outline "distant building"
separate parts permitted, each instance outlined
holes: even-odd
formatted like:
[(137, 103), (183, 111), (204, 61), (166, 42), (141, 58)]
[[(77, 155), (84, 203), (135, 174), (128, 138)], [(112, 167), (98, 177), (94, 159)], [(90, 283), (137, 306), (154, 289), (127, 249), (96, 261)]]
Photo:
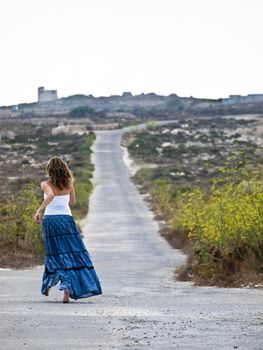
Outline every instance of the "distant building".
[(38, 90), (38, 102), (44, 102), (53, 101), (57, 100), (57, 90), (45, 90), (45, 88), (43, 87), (39, 87)]
[(246, 97), (249, 102), (263, 102), (263, 94), (248, 94)]
[(13, 111), (11, 112), (17, 112), (19, 109), (17, 105), (13, 105), (15, 106), (12, 106), (11, 110)]
[(130, 92), (123, 92), (122, 95), (122, 97), (129, 97), (127, 98), (132, 97), (133, 97), (132, 93)]
[(221, 101), (225, 104), (239, 104), (248, 103), (259, 102), (263, 102), (263, 94), (248, 94), (247, 96), (237, 95), (231, 95), (227, 98), (226, 98)]

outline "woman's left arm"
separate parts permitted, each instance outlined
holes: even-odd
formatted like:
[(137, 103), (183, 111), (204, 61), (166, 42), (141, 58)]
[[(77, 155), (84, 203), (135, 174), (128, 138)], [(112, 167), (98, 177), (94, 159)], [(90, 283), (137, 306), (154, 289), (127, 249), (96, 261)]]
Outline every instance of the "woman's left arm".
[(51, 187), (45, 181), (41, 183), (41, 187), (43, 191), (44, 192), (48, 195), (47, 196), (44, 200), (41, 205), (37, 210), (34, 217), (36, 223), (39, 224), (41, 223), (41, 216), (45, 209), (48, 204), (52, 201), (54, 197), (54, 193)]
[(75, 190), (73, 182), (72, 185), (70, 195), (69, 205), (71, 206), (75, 206), (76, 204), (76, 197)]

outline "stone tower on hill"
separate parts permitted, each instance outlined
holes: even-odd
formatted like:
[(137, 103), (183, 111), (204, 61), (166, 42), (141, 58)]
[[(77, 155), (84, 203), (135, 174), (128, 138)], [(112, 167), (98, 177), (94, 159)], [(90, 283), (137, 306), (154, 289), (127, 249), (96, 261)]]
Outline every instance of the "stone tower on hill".
[(57, 90), (45, 90), (45, 88), (43, 87), (39, 87), (38, 90), (38, 102), (44, 102), (53, 101), (57, 100)]

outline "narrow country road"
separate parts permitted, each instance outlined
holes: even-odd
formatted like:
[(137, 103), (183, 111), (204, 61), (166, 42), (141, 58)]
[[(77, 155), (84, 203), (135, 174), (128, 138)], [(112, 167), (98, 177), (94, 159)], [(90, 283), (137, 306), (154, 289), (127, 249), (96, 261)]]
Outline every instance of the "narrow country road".
[(129, 174), (123, 159), (123, 151), (120, 145), (121, 136), (124, 130), (96, 131), (97, 139), (92, 148), (94, 152), (92, 158), (95, 168), (93, 180), (95, 187), (90, 199), (89, 213), (84, 223), (85, 243), (89, 251), (102, 285), (103, 295), (64, 304), (60, 302), (62, 295), (54, 286), (48, 298), (40, 294), (42, 266), (29, 270), (18, 271), (0, 270), (0, 314), (1, 318), (0, 335), (0, 348), (4, 350), (9, 349), (56, 350), (79, 349), (95, 350), (100, 349), (134, 349), (164, 350), (177, 349), (259, 349), (263, 349), (263, 291), (259, 289), (223, 289), (211, 287), (194, 287), (189, 283), (174, 282), (173, 277), (174, 268), (185, 261), (185, 256), (179, 251), (171, 248), (158, 232), (158, 224), (135, 186), (129, 179)]

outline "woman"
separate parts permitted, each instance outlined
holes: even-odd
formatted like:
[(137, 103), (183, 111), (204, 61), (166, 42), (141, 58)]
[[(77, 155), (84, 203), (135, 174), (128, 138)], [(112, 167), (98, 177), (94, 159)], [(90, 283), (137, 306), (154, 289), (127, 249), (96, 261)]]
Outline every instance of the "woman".
[(88, 252), (79, 233), (74, 220), (72, 216), (70, 207), (76, 204), (73, 175), (68, 166), (61, 158), (56, 156), (51, 158), (48, 162), (46, 168), (49, 180), (41, 182), (41, 187), (44, 193), (44, 200), (41, 205), (37, 210), (35, 216), (35, 223), (41, 224), (41, 217), (44, 211), (44, 216), (42, 222), (42, 229), (44, 234), (45, 256), (45, 269), (43, 273), (42, 282), (41, 293), (48, 296), (50, 288), (54, 286), (60, 281), (60, 285), (59, 290), (64, 290), (63, 302), (68, 303), (70, 298), (77, 299), (102, 294), (102, 291), (100, 283)]

